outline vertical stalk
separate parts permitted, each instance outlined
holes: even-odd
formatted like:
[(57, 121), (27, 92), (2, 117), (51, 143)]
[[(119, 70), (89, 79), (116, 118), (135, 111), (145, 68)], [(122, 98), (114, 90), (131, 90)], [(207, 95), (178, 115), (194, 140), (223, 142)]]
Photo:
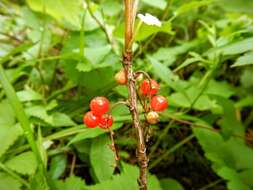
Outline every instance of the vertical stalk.
[(140, 123), (139, 112), (138, 114), (137, 103), (137, 97), (136, 86), (134, 77), (134, 73), (132, 65), (132, 57), (133, 59), (132, 51), (133, 35), (134, 19), (136, 15), (135, 16), (134, 0), (124, 0), (125, 4), (125, 46), (123, 56), (123, 65), (125, 70), (127, 74), (128, 83), (129, 105), (129, 110), (130, 110), (133, 122), (133, 127), (134, 127), (136, 131), (137, 141), (138, 142), (137, 149), (137, 156), (140, 169), (139, 180), (138, 178), (139, 188), (141, 190), (147, 190), (147, 171), (148, 161), (146, 153), (146, 149), (144, 137), (144, 132), (142, 127)]
[(33, 131), (29, 120), (26, 114), (22, 105), (19, 100), (13, 87), (9, 81), (2, 66), (2, 61), (0, 61), (0, 81), (2, 85), (3, 90), (4, 90), (9, 101), (11, 105), (22, 128), (23, 128), (24, 134), (37, 160), (38, 166), (38, 168), (40, 173), (43, 178), (43, 184), (44, 184), (46, 188), (45, 189), (47, 190), (46, 171), (44, 164), (41, 157), (40, 152), (37, 146)]

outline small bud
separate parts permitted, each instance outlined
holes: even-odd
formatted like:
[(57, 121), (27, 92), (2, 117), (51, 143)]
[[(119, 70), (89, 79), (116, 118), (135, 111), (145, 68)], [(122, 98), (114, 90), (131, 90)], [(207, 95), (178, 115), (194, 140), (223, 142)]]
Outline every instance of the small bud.
[(146, 117), (148, 123), (151, 124), (155, 124), (159, 122), (159, 116), (157, 112), (152, 111), (148, 113)]
[(126, 85), (127, 81), (127, 79), (126, 74), (124, 69), (120, 70), (117, 74), (116, 72), (115, 78), (116, 82), (120, 85)]

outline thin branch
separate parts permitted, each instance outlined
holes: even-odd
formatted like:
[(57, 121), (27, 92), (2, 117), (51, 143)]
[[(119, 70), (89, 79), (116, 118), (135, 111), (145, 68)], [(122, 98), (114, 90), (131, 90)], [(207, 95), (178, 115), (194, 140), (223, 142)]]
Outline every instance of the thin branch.
[(109, 32), (106, 27), (106, 25), (101, 22), (94, 14), (91, 8), (90, 1), (91, 0), (85, 0), (85, 1), (87, 5), (87, 9), (89, 13), (91, 16), (100, 27), (103, 31), (104, 32), (108, 42), (110, 43), (114, 51), (117, 52), (117, 48), (116, 48), (113, 40)]
[(115, 161), (116, 161), (116, 165), (117, 167), (117, 163), (120, 159), (120, 155), (119, 157), (118, 151), (116, 147), (116, 142), (115, 144), (114, 136), (115, 134), (111, 128), (108, 129), (110, 134), (111, 142), (112, 143), (110, 147), (114, 153)]

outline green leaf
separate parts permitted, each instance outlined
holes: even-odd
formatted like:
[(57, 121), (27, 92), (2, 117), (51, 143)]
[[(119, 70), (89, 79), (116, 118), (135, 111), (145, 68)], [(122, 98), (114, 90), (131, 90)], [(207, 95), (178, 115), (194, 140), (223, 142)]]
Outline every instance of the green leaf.
[(174, 70), (174, 72), (176, 72), (181, 69), (185, 67), (194, 63), (199, 62), (202, 60), (197, 57), (191, 57), (193, 58), (189, 58), (187, 59)]
[(229, 84), (230, 83), (224, 82), (226, 81), (219, 82), (214, 80), (210, 80), (210, 81), (205, 92), (205, 94), (212, 95), (216, 95), (226, 98), (228, 98), (235, 94), (235, 93), (232, 88)]
[(6, 161), (5, 164), (7, 167), (21, 174), (26, 174), (31, 175), (35, 173), (37, 167), (37, 163), (34, 155), (33, 152), (29, 151), (20, 154)]
[(104, 56), (108, 55), (112, 48), (111, 49), (111, 45), (105, 45), (107, 46), (102, 46), (94, 48), (94, 47), (89, 48), (85, 48), (85, 54), (87, 58), (93, 65), (101, 63), (101, 61), (106, 57)]
[(101, 6), (105, 15), (110, 16), (114, 16), (118, 14), (122, 11), (122, 7), (120, 2), (113, 0), (108, 0), (104, 2), (103, 2)]
[(71, 118), (67, 115), (63, 113), (57, 112), (55, 113), (54, 113), (50, 116), (52, 116), (52, 125), (56, 127), (72, 126), (76, 125)]
[(175, 90), (177, 91), (181, 91), (184, 90), (183, 85), (180, 80), (178, 76), (173, 73), (168, 67), (152, 57), (148, 55), (147, 57), (151, 64), (152, 64), (153, 68), (153, 70), (152, 70), (156, 76), (157, 76), (169, 86)]
[(50, 165), (49, 174), (50, 175), (52, 179), (58, 179), (64, 172), (66, 168), (67, 164), (67, 159), (66, 155), (62, 154), (58, 155), (57, 155), (53, 157), (52, 157)]
[(0, 150), (0, 158), (8, 149), (17, 139), (17, 138), (23, 134), (23, 132), (22, 128), (18, 125), (11, 126), (1, 125), (0, 130), (0, 145), (1, 143)]
[(85, 186), (84, 180), (82, 178), (74, 176), (72, 176), (68, 177), (65, 181), (58, 181), (57, 184), (56, 182), (57, 190), (84, 190), (86, 189)]
[(226, 135), (223, 137), (228, 137), (232, 134), (244, 135), (244, 129), (243, 125), (239, 122), (236, 116), (236, 112), (235, 107), (233, 101), (229, 100), (229, 99), (218, 96), (215, 96), (215, 98), (218, 104), (222, 106), (223, 110), (223, 113), (222, 118), (220, 121), (220, 127), (221, 125), (223, 135)]
[(249, 89), (253, 87), (253, 68), (249, 68), (245, 69), (242, 73), (240, 77), (240, 81), (243, 87), (247, 89)]
[(176, 180), (171, 178), (163, 178), (165, 179), (161, 179), (160, 182), (162, 189), (163, 190), (184, 190), (183, 186)]
[(0, 121), (0, 125), (3, 126), (9, 126), (14, 125), (16, 121), (15, 116), (15, 114), (11, 106), (7, 100), (4, 100), (0, 102), (0, 116), (1, 114)]
[(236, 61), (231, 67), (243, 66), (252, 65), (253, 63), (253, 52), (249, 52), (251, 53), (244, 54), (244, 55), (239, 57)]
[[(184, 92), (179, 92), (173, 93), (171, 94), (169, 100), (170, 98), (171, 104), (172, 104), (176, 106), (187, 108), (190, 108), (192, 105), (194, 103), (193, 108), (197, 110), (210, 110), (216, 108), (217, 108), (217, 103), (213, 100), (207, 95), (203, 93), (199, 96), (201, 89), (197, 88), (196, 85), (192, 85), (187, 89), (184, 90)], [(195, 103), (193, 102), (195, 101)]]
[(82, 4), (82, 1), (80, 0), (71, 1), (67, 0), (56, 0), (52, 1), (36, 0), (26, 0), (31, 9), (42, 13), (46, 13), (53, 17), (57, 20), (62, 23), (66, 22), (79, 29), (80, 27), (81, 21), (80, 16)]
[(244, 183), (242, 179), (241, 179), (239, 174), (235, 172), (236, 171), (228, 167), (224, 167), (220, 169), (217, 173), (225, 179), (229, 181), (227, 181), (227, 186), (229, 190), (252, 190), (252, 188)]
[(147, 0), (143, 0), (144, 3), (152, 7), (157, 8), (163, 10), (166, 6), (166, 1), (164, 0), (151, 0), (153, 1)]
[(31, 89), (32, 88), (26, 88), (28, 89), (17, 92), (17, 95), (20, 101), (23, 102), (30, 101), (34, 101), (43, 100), (43, 96), (37, 92)]
[(50, 116), (49, 116), (45, 107), (41, 105), (36, 105), (25, 109), (26, 114), (30, 116), (31, 117), (35, 117), (40, 119), (47, 123), (52, 123), (52, 119), (54, 119)]
[(201, 1), (191, 1), (187, 3), (185, 3), (181, 6), (175, 11), (175, 14), (178, 15), (185, 13), (194, 9), (198, 9), (200, 7), (208, 5), (214, 1), (212, 0), (203, 0)]
[(247, 190), (253, 187), (253, 185), (245, 174), (252, 172), (253, 166), (249, 160), (253, 160), (253, 150), (250, 148), (240, 139), (232, 137), (226, 142), (219, 133), (209, 130), (194, 127), (193, 131), (205, 153), (205, 155), (208, 159), (212, 161), (213, 169), (216, 171), (218, 175), (227, 180), (228, 189), (234, 190), (243, 189)]
[(228, 11), (239, 12), (244, 13), (253, 14), (253, 2), (250, 0), (242, 0), (244, 1), (238, 0), (216, 0), (222, 7), (223, 8)]
[(171, 22), (163, 22), (161, 27), (154, 26), (145, 24), (145, 23), (142, 24), (135, 38), (137, 42), (138, 41), (141, 41), (145, 39), (153, 34), (160, 32), (166, 33), (171, 35), (173, 34), (171, 24)]
[(109, 134), (105, 134), (107, 135), (102, 135), (93, 140), (91, 145), (90, 154), (90, 161), (95, 175), (100, 182), (106, 180), (110, 179), (112, 177), (116, 164), (114, 156), (114, 153), (110, 147), (111, 143)]
[(8, 174), (0, 172), (0, 189), (3, 190), (21, 190), (21, 186), (22, 186), (20, 182), (8, 175)]
[[(105, 133), (107, 132), (104, 130), (99, 129), (101, 128), (96, 128), (90, 129), (85, 126), (82, 127), (84, 127), (83, 132), (82, 132), (78, 134), (73, 138), (71, 140), (69, 143), (69, 145), (74, 143), (77, 142), (81, 141), (81, 140), (93, 138)], [(114, 123), (112, 127), (113, 130), (116, 130), (122, 127), (122, 123)]]
[[(88, 186), (87, 189), (90, 190), (107, 190), (111, 189), (124, 190), (138, 190), (137, 177), (138, 179), (139, 172), (137, 167), (122, 163), (123, 167), (123, 171), (121, 171), (121, 174), (114, 175), (112, 179), (110, 180), (103, 181), (100, 183), (92, 186)], [(159, 182), (155, 176), (151, 175), (149, 175), (148, 178), (148, 189), (151, 190), (161, 190), (161, 188)]]
[(214, 49), (212, 52), (216, 50), (218, 50), (224, 55), (234, 55), (243, 53), (248, 51), (253, 50), (252, 43), (253, 45), (253, 37), (249, 38), (247, 38), (240, 41), (234, 42), (230, 44), (226, 45), (222, 47), (217, 48), (219, 49)]

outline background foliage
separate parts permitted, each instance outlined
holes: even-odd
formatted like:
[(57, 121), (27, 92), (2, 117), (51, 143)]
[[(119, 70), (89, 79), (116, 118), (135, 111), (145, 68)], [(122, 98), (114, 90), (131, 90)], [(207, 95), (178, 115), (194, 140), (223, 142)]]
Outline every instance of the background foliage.
[[(137, 178), (139, 170), (136, 166), (134, 133), (128, 111), (123, 105), (112, 112), (116, 123), (112, 126), (116, 133), (116, 142), (120, 151), (121, 158), (120, 165), (115, 169), (114, 154), (108, 146), (111, 142), (107, 132), (100, 129), (87, 129), (82, 123), (82, 115), (88, 108), (88, 102), (93, 96), (108, 96), (111, 102), (116, 102), (127, 97), (127, 89), (123, 86), (117, 86), (114, 80), (114, 75), (121, 67), (121, 55), (123, 44), (123, 2), (118, 0), (76, 1), (60, 0), (31, 0), (21, 1), (1, 0), (0, 5), (0, 76), (1, 84), (0, 99), (0, 190), (39, 190), (43, 189), (66, 190), (98, 190), (102, 189), (133, 190), (138, 189)], [(253, 190), (253, 128), (253, 67), (253, 2), (249, 0), (141, 0), (139, 9), (140, 13), (151, 13), (163, 21), (162, 28), (142, 24), (136, 37), (134, 66), (136, 70), (144, 70), (161, 83), (160, 93), (168, 98), (170, 106), (161, 116), (161, 123), (150, 127), (149, 132), (148, 150), (150, 162), (149, 190), (211, 189)]]

